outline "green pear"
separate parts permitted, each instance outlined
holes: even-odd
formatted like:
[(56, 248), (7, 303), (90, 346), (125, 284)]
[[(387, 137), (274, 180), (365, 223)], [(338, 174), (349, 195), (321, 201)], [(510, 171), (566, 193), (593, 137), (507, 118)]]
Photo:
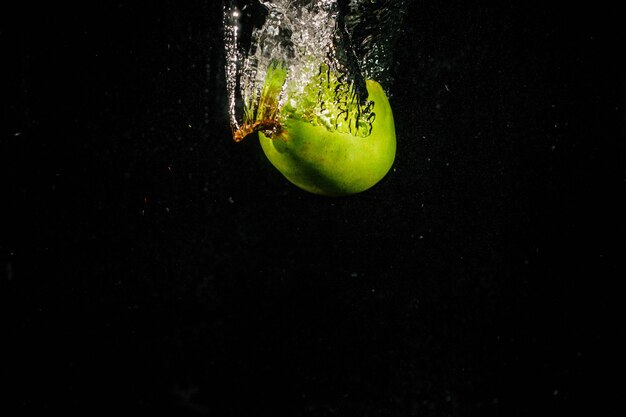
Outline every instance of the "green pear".
[[(313, 80), (306, 88), (306, 94), (294, 101), (287, 99), (282, 107), (278, 108), (278, 97), (287, 72), (279, 68), (268, 73), (255, 118), (248, 115), (255, 123), (248, 123), (248, 131), (241, 136), (258, 129), (260, 143), (265, 154), (274, 167), (280, 171), (289, 181), (304, 190), (320, 195), (337, 196), (359, 193), (375, 185), (387, 174), (394, 161), (396, 149), (395, 127), (391, 107), (383, 89), (380, 84), (372, 80), (366, 80), (369, 104), (373, 109), (373, 115), (369, 121), (359, 120), (359, 116), (346, 111), (346, 107), (333, 103), (332, 99), (337, 96), (338, 86), (336, 79)], [(314, 116), (313, 108), (319, 108), (319, 102), (326, 103), (323, 111)], [(346, 90), (346, 96), (351, 94), (351, 90)], [(341, 126), (337, 121), (346, 122)], [(329, 74), (321, 70), (319, 74)]]

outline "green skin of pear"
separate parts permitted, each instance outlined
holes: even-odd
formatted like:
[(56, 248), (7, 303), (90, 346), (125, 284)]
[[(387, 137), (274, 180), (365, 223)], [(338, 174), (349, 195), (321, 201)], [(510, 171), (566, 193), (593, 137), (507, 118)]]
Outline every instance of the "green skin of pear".
[(260, 131), (258, 135), (262, 149), (273, 166), (277, 169), (291, 182), (302, 189), (312, 193), (331, 196), (342, 196), (361, 192), (370, 188), (380, 181), (390, 169), (394, 161), (396, 149), (396, 140), (394, 122), (391, 107), (383, 89), (376, 81), (367, 80), (368, 100), (374, 101), (375, 117), (370, 135), (364, 138), (347, 133), (331, 132), (323, 126), (311, 124), (296, 117), (289, 117), (285, 121), (280, 132), (269, 138)]

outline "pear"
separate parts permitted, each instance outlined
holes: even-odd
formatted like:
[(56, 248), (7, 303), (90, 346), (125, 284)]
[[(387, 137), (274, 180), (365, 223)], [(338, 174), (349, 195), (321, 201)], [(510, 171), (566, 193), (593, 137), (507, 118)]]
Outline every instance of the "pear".
[[(305, 89), (306, 93), (296, 100), (286, 99), (281, 108), (277, 103), (286, 75), (286, 70), (277, 67), (268, 72), (257, 110), (255, 115), (247, 115), (251, 122), (244, 125), (239, 133), (239, 140), (252, 131), (257, 131), (262, 149), (271, 163), (289, 181), (303, 190), (320, 195), (335, 196), (355, 194), (371, 188), (385, 176), (394, 162), (396, 147), (395, 127), (391, 107), (384, 91), (380, 84), (373, 80), (366, 80), (367, 100), (370, 109), (369, 120), (362, 120), (363, 116), (354, 114), (356, 110), (332, 102), (341, 86), (336, 78), (332, 78), (329, 71), (322, 71)], [(348, 88), (343, 97), (351, 96), (352, 91)], [(323, 111), (319, 111), (320, 102), (325, 103)]]

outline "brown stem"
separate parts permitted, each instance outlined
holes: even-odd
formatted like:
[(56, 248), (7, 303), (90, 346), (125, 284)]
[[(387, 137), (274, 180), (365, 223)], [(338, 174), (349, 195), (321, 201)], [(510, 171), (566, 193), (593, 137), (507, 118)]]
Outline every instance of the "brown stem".
[(276, 121), (272, 119), (266, 119), (257, 121), (251, 124), (246, 121), (238, 130), (233, 133), (233, 138), (235, 142), (239, 142), (247, 136), (252, 133), (257, 131), (270, 130), (274, 129), (277, 125)]

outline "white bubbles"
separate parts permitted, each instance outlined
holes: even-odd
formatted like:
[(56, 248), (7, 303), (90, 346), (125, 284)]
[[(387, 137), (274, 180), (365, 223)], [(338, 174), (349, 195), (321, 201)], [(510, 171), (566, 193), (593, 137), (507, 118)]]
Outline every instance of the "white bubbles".
[[(386, 81), (386, 63), (389, 44), (379, 32), (383, 30), (391, 33), (390, 26), (393, 15), (386, 12), (391, 3), (385, 0), (350, 0), (347, 16), (341, 16), (337, 0), (260, 0), (256, 12), (260, 14), (260, 8), (264, 9), (265, 19), (246, 20), (246, 25), (259, 24), (253, 27), (241, 27), (241, 11), (236, 8), (233, 0), (225, 10), (226, 72), (231, 126), (234, 132), (247, 122), (254, 122), (269, 71), (278, 66), (287, 70), (284, 83), (275, 103), (281, 108), (286, 104), (296, 108), (303, 100), (309, 102), (311, 81), (326, 82), (328, 88), (333, 82), (334, 97), (319, 97), (315, 111), (307, 111), (307, 117), (328, 128), (349, 131), (354, 133), (367, 127), (373, 118), (371, 103), (366, 102), (365, 78), (370, 78), (379, 81)], [(241, 44), (246, 33), (250, 40), (249, 45), (244, 49)], [(350, 117), (330, 119), (328, 115), (339, 113)], [(409, 0), (398, 0), (398, 5)], [(376, 27), (381, 20), (381, 28)], [(237, 112), (237, 106), (243, 108)]]

